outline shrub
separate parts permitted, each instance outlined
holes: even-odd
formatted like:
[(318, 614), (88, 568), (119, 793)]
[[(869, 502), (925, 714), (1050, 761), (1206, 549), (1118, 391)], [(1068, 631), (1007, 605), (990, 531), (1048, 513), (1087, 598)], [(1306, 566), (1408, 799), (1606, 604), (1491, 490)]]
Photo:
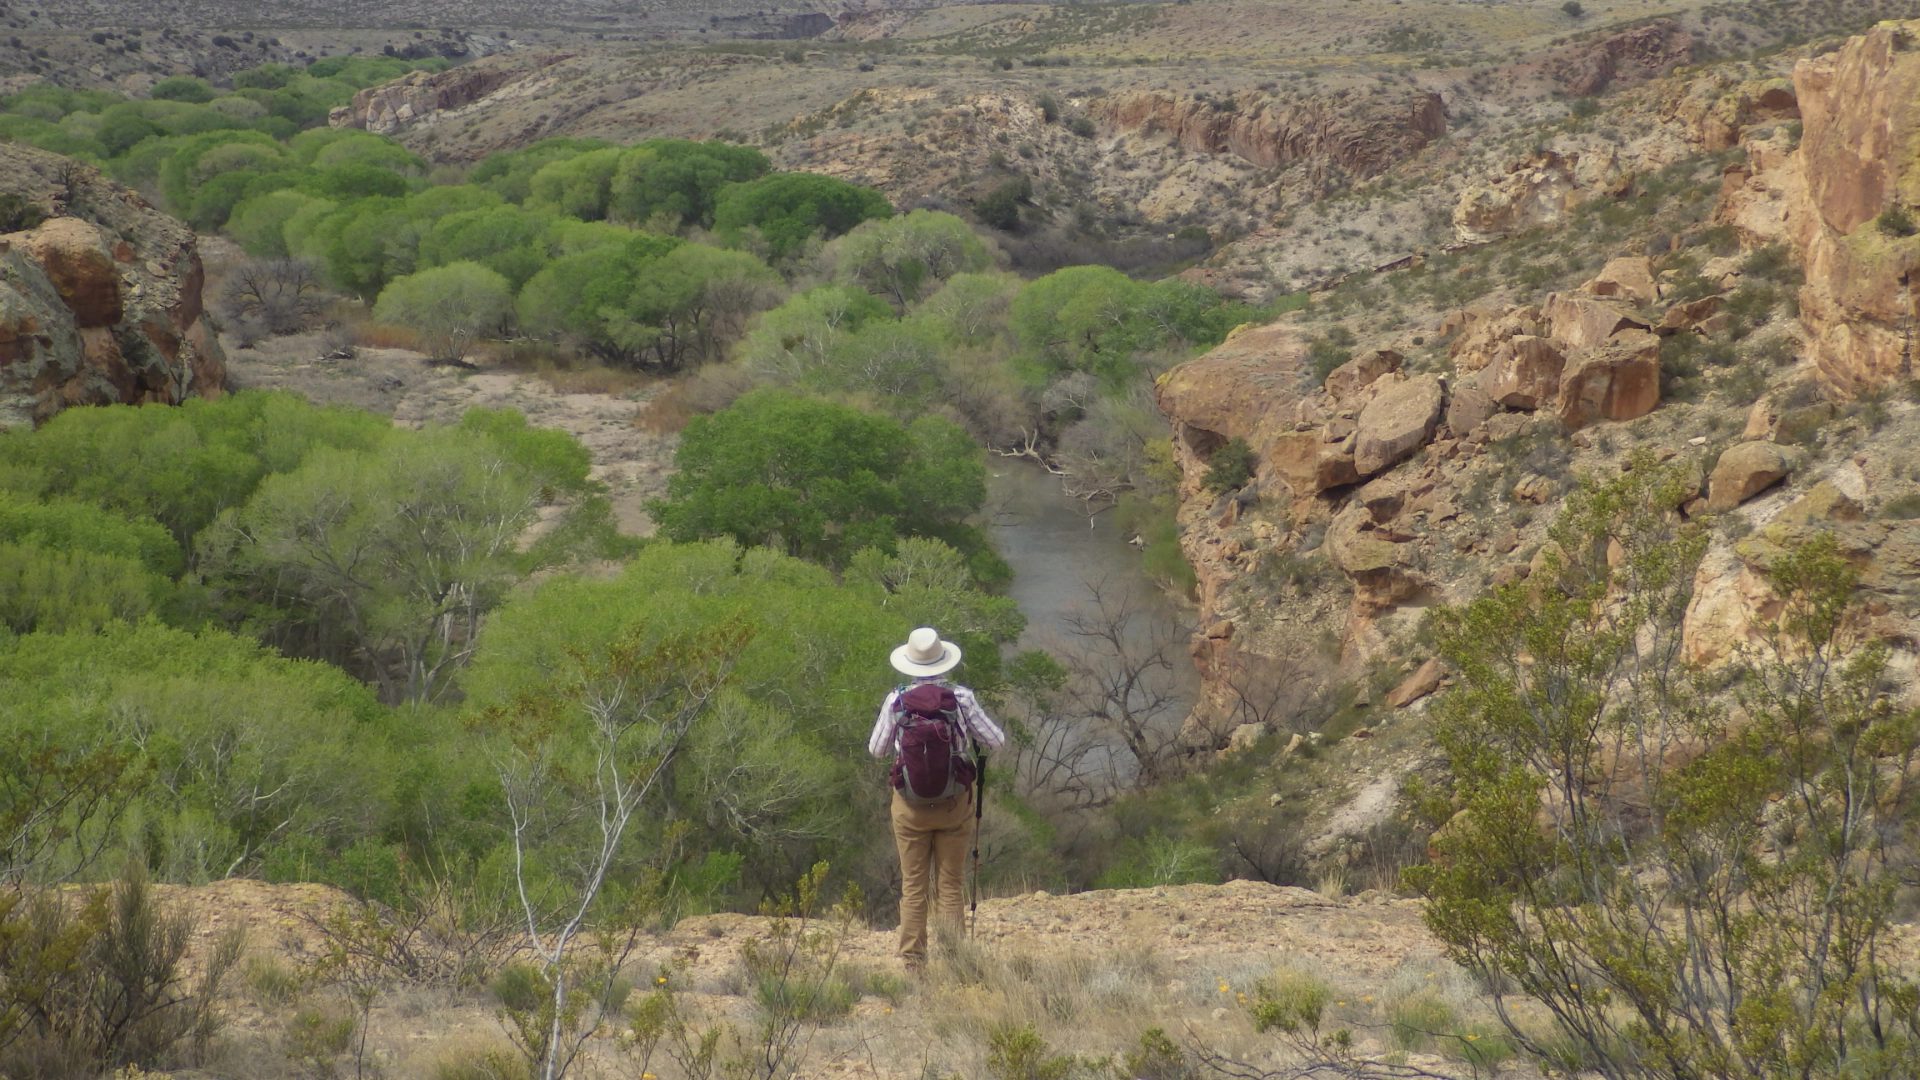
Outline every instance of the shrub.
[(1890, 237), (1901, 238), (1911, 237), (1920, 231), (1920, 225), (1916, 224), (1913, 214), (1906, 208), (1896, 204), (1889, 207), (1876, 218), (1874, 224), (1880, 232)]
[(1042, 93), (1036, 101), (1036, 106), (1039, 110), (1044, 122), (1050, 124), (1056, 122), (1060, 116), (1060, 106), (1058, 100), (1050, 93)]
[(1237, 436), (1230, 439), (1213, 454), (1203, 480), (1203, 486), (1209, 491), (1224, 492), (1240, 488), (1251, 480), (1258, 463), (1258, 458), (1244, 438)]
[(1096, 126), (1090, 118), (1083, 115), (1076, 115), (1067, 121), (1066, 126), (1067, 130), (1074, 135), (1081, 138), (1092, 138), (1096, 133)]
[(1434, 1045), (1435, 1039), (1448, 1033), (1456, 1021), (1454, 1009), (1436, 994), (1429, 991), (1422, 991), (1396, 1001), (1389, 1007), (1390, 1042), (1397, 1049), (1407, 1051), (1425, 1051)]
[(45, 212), (16, 193), (0, 193), (0, 233), (18, 232), (36, 228), (46, 220)]
[(1562, 11), (1571, 18), (1578, 19), (1584, 16), (1584, 6), (1577, 0), (1568, 0), (1561, 7)]
[(1886, 520), (1907, 520), (1920, 519), (1920, 492), (1909, 492), (1889, 500), (1882, 505), (1878, 513), (1879, 517)]
[(988, 1035), (989, 1055), (986, 1062), (988, 1073), (996, 1080), (1062, 1080), (1074, 1070), (1076, 1063), (1072, 1056), (1052, 1054), (1045, 1040), (1031, 1022), (1018, 1027), (1006, 1023), (997, 1027)]

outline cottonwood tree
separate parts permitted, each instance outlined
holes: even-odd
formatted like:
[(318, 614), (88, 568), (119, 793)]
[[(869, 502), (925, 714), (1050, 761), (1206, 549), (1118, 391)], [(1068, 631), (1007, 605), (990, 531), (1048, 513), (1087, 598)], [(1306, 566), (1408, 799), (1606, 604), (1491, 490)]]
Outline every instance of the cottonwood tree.
[(253, 606), (252, 618), (269, 636), (321, 648), (337, 640), (389, 701), (432, 702), (446, 692), (449, 675), (466, 662), (477, 640), (480, 621), (522, 574), (515, 545), (536, 514), (543, 478), (515, 464), (498, 446), (470, 431), (445, 429), (391, 442), (375, 451), (318, 450), (296, 470), (268, 478), (245, 507), (223, 516), (204, 545), (209, 577)]
[[(1620, 481), (1576, 492), (1555, 528), (1545, 571), (1436, 617), (1439, 647), (1461, 679), (1436, 705), (1438, 739), (1449, 757), (1461, 810), (1435, 838), (1436, 863), (1405, 872), (1428, 901), (1427, 922), (1453, 960), (1487, 979), (1498, 1014), (1520, 1046), (1563, 1067), (1619, 1079), (1897, 1077), (1920, 1073), (1920, 990), (1893, 965), (1890, 929), (1892, 896), (1911, 836), (1920, 717), (1897, 704), (1887, 679), (1888, 647), (1858, 636), (1854, 573), (1829, 535), (1791, 549), (1760, 544), (1780, 613), (1727, 670), (1708, 673), (1685, 662), (1681, 629), (1707, 532), (1673, 511), (1687, 493), (1679, 474), (1642, 455)], [(1525, 1021), (1510, 1007), (1516, 990), (1545, 1006), (1551, 1031)]]
[(386, 285), (373, 309), (378, 320), (403, 326), (418, 332), (432, 357), (459, 361), (476, 338), (499, 330), (513, 310), (512, 290), (504, 276), (477, 263), (461, 261), (398, 278)]
[(624, 899), (609, 898), (609, 885), (646, 861), (626, 843), (629, 826), (651, 800), (664, 795), (678, 756), (725, 686), (753, 631), (738, 620), (662, 637), (638, 626), (598, 654), (569, 649), (565, 667), (546, 683), (520, 691), (509, 702), (485, 709), (473, 726), (488, 736), (508, 815), (515, 887), (530, 950), (536, 956), (544, 991), (537, 1008), (509, 1010), (513, 1036), (542, 1080), (556, 1080), (568, 1072), (603, 1016), (613, 1011), (614, 976), (635, 947), (639, 922), (635, 897), (645, 897), (647, 888), (627, 883)]

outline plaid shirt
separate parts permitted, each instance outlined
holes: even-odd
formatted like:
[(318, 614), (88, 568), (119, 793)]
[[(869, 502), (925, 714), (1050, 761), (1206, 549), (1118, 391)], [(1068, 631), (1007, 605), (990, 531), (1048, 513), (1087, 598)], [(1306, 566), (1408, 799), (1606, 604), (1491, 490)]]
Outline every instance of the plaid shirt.
[[(989, 749), (997, 749), (1007, 742), (1007, 735), (986, 713), (970, 688), (947, 683), (938, 677), (916, 679), (909, 687), (932, 683), (948, 686), (955, 696), (961, 722), (975, 742)], [(896, 689), (888, 694), (883, 702), (869, 741), (869, 752), (874, 758), (885, 759), (897, 756), (899, 710), (896, 705), (902, 690)]]

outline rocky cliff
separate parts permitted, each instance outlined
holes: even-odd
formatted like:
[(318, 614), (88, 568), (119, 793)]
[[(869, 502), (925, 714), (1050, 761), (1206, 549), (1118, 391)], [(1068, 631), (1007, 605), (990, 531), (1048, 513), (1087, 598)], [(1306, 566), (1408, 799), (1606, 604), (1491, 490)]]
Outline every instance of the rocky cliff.
[(193, 232), (92, 168), (66, 158), (13, 143), (0, 145), (0, 231), (0, 276), (0, 428), (37, 423), (70, 405), (156, 402), (176, 404), (192, 396), (214, 396), (226, 386), (225, 362), (217, 337), (202, 309), (203, 272)]

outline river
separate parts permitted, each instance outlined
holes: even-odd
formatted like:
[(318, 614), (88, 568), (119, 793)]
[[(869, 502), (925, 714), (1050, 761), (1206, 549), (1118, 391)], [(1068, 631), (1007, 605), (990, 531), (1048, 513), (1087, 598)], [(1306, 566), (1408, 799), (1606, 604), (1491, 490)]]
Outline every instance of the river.
[(1197, 693), (1198, 679), (1186, 653), (1186, 630), (1193, 618), (1142, 572), (1140, 549), (1130, 545), (1112, 510), (1089, 517), (1087, 503), (1062, 494), (1060, 479), (1029, 461), (996, 458), (989, 461), (989, 509), (992, 515), (991, 539), (1016, 573), (1009, 592), (1028, 619), (1019, 647), (1057, 650), (1068, 643), (1066, 617), (1093, 607), (1088, 585), (1099, 584), (1111, 599), (1126, 595), (1140, 610), (1128, 635), (1140, 643), (1156, 636), (1176, 635), (1171, 679), (1182, 704), (1176, 713), (1182, 717)]

